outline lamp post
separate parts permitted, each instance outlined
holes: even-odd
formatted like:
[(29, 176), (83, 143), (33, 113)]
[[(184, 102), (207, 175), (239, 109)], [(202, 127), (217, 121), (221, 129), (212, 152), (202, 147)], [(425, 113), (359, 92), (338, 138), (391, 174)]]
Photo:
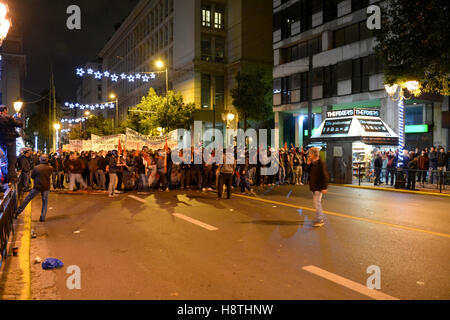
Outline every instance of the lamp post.
[(393, 101), (397, 101), (398, 103), (399, 120), (398, 121), (399, 147), (399, 151), (398, 168), (401, 168), (403, 164), (403, 154), (405, 146), (405, 108), (404, 101), (413, 98), (411, 97), (407, 98), (405, 95), (406, 91), (415, 96), (419, 96), (421, 94), (420, 85), (418, 81), (408, 81), (397, 84), (389, 85), (385, 85), (385, 89)]
[(116, 94), (112, 93), (110, 95), (110, 99), (113, 99), (115, 103), (115, 127), (118, 128), (119, 126), (119, 103), (118, 96)]
[(2, 2), (0, 2), (0, 46), (1, 46), (4, 40), (5, 40), (11, 26), (11, 20), (5, 17), (8, 15), (8, 9), (7, 5)]
[[(168, 93), (169, 89), (168, 78), (168, 68), (166, 64), (161, 60), (157, 60), (155, 63), (155, 66), (160, 70), (164, 69), (165, 74), (166, 78), (165, 80), (166, 90), (166, 102), (168, 105)], [(167, 111), (168, 107), (166, 104), (166, 116), (167, 134), (169, 131), (169, 127), (168, 110)]]
[(39, 132), (34, 132), (35, 140), (35, 152), (38, 152), (38, 138)]
[(59, 130), (61, 129), (61, 125), (59, 123), (55, 123), (53, 127), (55, 130), (56, 136), (55, 134), (56, 139), (55, 137), (55, 143), (53, 147), (53, 148), (56, 153), (59, 148)]

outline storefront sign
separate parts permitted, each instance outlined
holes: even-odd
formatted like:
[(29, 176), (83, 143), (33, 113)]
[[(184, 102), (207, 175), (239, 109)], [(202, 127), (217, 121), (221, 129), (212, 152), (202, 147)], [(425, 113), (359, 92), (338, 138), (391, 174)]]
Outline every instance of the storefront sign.
[(362, 109), (355, 108), (355, 109), (342, 110), (327, 112), (327, 118), (339, 118), (357, 116), (376, 117), (380, 117), (380, 110)]
[(359, 119), (359, 121), (361, 125), (366, 132), (375, 133), (387, 133), (388, 131), (387, 129), (381, 120), (369, 120)]
[(348, 120), (342, 119), (344, 120), (326, 120), (323, 128), (322, 135), (345, 134), (348, 134), (352, 123), (352, 119), (346, 119)]

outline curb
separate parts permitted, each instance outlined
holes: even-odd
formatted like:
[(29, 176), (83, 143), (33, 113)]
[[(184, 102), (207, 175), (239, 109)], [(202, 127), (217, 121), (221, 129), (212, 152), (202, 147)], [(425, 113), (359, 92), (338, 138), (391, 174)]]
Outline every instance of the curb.
[(373, 187), (365, 186), (345, 185), (340, 185), (332, 184), (330, 185), (338, 186), (342, 186), (347, 188), (362, 189), (373, 190), (390, 192), (403, 193), (416, 194), (432, 196), (445, 197), (450, 197), (450, 194), (446, 194), (430, 192), (418, 191), (403, 190), (387, 188)]
[(32, 215), (31, 204), (25, 209), (24, 218), (24, 228), (21, 240), (21, 245), (19, 258), (20, 260), (20, 268), (23, 273), (23, 283), (24, 283), (21, 294), (20, 300), (31, 300), (31, 272), (30, 255), (31, 241)]

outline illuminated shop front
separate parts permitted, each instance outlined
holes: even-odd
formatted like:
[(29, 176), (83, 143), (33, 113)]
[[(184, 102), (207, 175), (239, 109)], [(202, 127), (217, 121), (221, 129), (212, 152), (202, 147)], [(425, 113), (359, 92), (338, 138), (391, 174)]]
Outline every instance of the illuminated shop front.
[(360, 175), (367, 175), (370, 169), (370, 162), (372, 158), (372, 153), (377, 150), (384, 151), (396, 151), (399, 140), (398, 136), (380, 117), (380, 111), (375, 109), (366, 109), (356, 108), (354, 109), (333, 111), (327, 112), (327, 117), (315, 133), (312, 139), (313, 143), (317, 145), (322, 145), (326, 150), (326, 157), (327, 163), (330, 173), (331, 182), (349, 184)]

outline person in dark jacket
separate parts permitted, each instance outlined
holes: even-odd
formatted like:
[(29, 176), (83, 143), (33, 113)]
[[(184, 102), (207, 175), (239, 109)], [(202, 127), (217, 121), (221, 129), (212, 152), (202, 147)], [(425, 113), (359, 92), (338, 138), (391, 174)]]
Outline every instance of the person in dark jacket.
[(15, 168), (16, 164), (16, 140), (18, 135), (15, 129), (22, 127), (22, 123), (20, 117), (15, 118), (8, 115), (8, 108), (4, 105), (0, 105), (0, 145), (5, 152), (8, 161), (7, 172), (7, 182), (14, 184), (18, 181), (17, 173)]
[(117, 184), (117, 173), (119, 168), (118, 167), (118, 155), (116, 151), (114, 151), (110, 156), (108, 159), (108, 164), (106, 170), (107, 173), (108, 171), (109, 179), (109, 185), (108, 189), (109, 197), (113, 197), (117, 196), (115, 195)]
[(105, 158), (104, 153), (102, 150), (98, 155), (98, 159), (97, 166), (98, 164), (98, 169), (96, 173), (96, 180), (98, 183), (98, 187), (102, 190), (106, 190), (106, 179), (105, 174), (107, 165), (107, 161)]
[(431, 147), (431, 149), (429, 153), (429, 183), (432, 184), (434, 183), (435, 179), (435, 177), (438, 177), (437, 172), (436, 174), (437, 169), (438, 155), (435, 147)]
[(407, 187), (408, 190), (417, 190), (415, 189), (416, 183), (416, 172), (418, 168), (418, 157), (415, 157), (415, 153), (411, 151), (410, 156), (410, 160), (407, 165), (408, 167)]
[(34, 180), (34, 184), (33, 188), (28, 195), (24, 201), (16, 211), (16, 219), (25, 209), (32, 200), (41, 193), (42, 199), (42, 207), (40, 219), (40, 222), (45, 222), (47, 211), (48, 203), (48, 199), (50, 191), (50, 182), (53, 171), (53, 169), (48, 163), (48, 156), (43, 154), (40, 158), (40, 164), (34, 168), (31, 174), (31, 178)]
[(423, 150), (418, 158), (418, 170), (419, 170), (417, 182), (420, 182), (425, 183), (428, 169), (429, 163), (429, 161), (428, 154)]
[(78, 154), (72, 154), (72, 159), (68, 161), (68, 167), (70, 174), (69, 191), (73, 192), (76, 183), (79, 183), (82, 187), (83, 189), (87, 189), (87, 185), (82, 176), (83, 173), (85, 168), (84, 167), (84, 161), (80, 159)]
[(50, 163), (53, 169), (52, 179), (53, 183), (53, 186), (54, 190), (59, 189), (63, 189), (64, 187), (64, 182), (63, 178), (64, 172), (62, 157), (59, 155), (55, 153), (52, 157)]
[(377, 186), (379, 185), (381, 181), (380, 182), (381, 173), (383, 165), (383, 161), (380, 150), (376, 153), (376, 157), (374, 162), (375, 174), (375, 178), (374, 185)]
[(19, 158), (17, 162), (17, 166), (20, 171), (21, 171), (21, 180), (23, 188), (23, 192), (29, 192), (30, 190), (30, 174), (33, 166), (31, 158), (31, 150), (26, 150)]
[(313, 227), (322, 227), (324, 224), (324, 216), (322, 208), (322, 197), (327, 194), (328, 190), (329, 174), (326, 165), (320, 158), (320, 150), (317, 148), (311, 148), (308, 154), (307, 167), (309, 182), (310, 189), (313, 195), (314, 206), (316, 210), (316, 221), (313, 223)]

